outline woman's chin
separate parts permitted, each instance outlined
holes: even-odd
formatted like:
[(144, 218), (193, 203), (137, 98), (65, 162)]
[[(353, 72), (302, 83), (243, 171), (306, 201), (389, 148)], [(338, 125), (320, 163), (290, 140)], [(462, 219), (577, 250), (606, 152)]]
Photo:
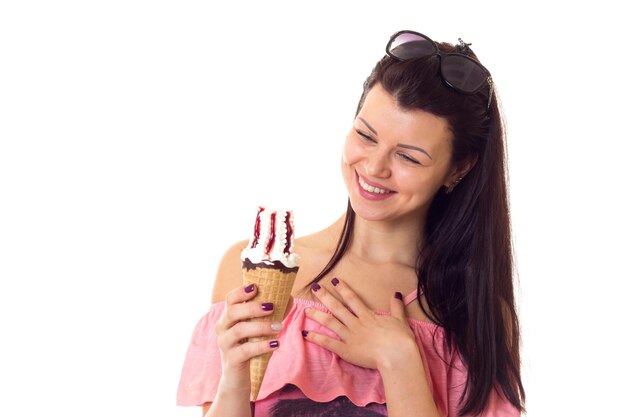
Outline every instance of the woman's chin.
[(378, 207), (372, 207), (372, 205), (368, 203), (363, 203), (355, 199), (351, 199), (351, 205), (356, 215), (360, 218), (367, 221), (381, 221), (390, 220), (389, 217), (390, 217), (386, 210), (382, 210), (382, 208)]

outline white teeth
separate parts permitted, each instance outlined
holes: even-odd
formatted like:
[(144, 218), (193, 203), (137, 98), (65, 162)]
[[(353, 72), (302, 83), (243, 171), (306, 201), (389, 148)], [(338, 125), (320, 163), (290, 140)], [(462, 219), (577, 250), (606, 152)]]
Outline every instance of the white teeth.
[(366, 183), (359, 176), (358, 181), (359, 183), (362, 188), (369, 192), (380, 194), (387, 194), (391, 193), (391, 191), (377, 188), (377, 187), (370, 186), (370, 185)]

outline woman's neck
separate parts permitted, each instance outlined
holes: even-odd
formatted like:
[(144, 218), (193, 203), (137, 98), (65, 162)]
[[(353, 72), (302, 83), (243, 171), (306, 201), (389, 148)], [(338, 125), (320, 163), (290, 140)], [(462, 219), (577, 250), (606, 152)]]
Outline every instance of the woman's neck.
[(387, 222), (381, 221), (367, 221), (355, 215), (353, 235), (348, 249), (348, 253), (359, 258), (368, 263), (377, 264), (399, 264), (414, 267), (423, 234), (423, 223), (417, 222), (413, 219), (402, 221)]

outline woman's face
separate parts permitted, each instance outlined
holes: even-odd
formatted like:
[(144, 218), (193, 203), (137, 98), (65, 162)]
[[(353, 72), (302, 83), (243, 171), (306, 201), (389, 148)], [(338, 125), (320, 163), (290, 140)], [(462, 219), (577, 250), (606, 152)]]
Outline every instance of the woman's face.
[(424, 219), (431, 201), (442, 185), (452, 183), (458, 174), (451, 163), (451, 149), (452, 134), (445, 119), (420, 110), (407, 110), (400, 108), (393, 97), (377, 84), (369, 92), (359, 113), (355, 119), (344, 145), (342, 163), (343, 175), (353, 209), (362, 218), (369, 220), (400, 220), (417, 215)]

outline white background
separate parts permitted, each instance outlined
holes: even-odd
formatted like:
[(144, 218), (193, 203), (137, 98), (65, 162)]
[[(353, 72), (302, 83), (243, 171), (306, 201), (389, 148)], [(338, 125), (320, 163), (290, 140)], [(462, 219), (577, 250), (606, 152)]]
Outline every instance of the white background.
[(295, 210), (299, 236), (322, 228), (342, 214), (346, 200), (339, 169), (340, 147), (350, 125), (365, 77), (383, 53), (388, 36), (400, 29), (415, 29), (439, 40), (470, 42), (495, 79), (508, 123), (511, 197), (519, 280), (519, 300), (523, 335), (523, 364), (529, 416), (626, 415), (623, 406), (624, 345), (622, 317), (624, 204), (618, 200), (624, 190), (622, 163), (624, 147), (623, 33), (618, 33), (618, 13), (602, 1), (581, 8), (574, 2), (427, 2), (416, 1), (303, 2), (103, 1), (21, 1), (3, 1), (0, 15), (0, 415), (129, 416), (200, 416), (199, 409), (174, 406), (179, 373), (194, 324), (209, 306), (212, 281), (220, 256), (231, 243), (248, 237), (258, 203)]

